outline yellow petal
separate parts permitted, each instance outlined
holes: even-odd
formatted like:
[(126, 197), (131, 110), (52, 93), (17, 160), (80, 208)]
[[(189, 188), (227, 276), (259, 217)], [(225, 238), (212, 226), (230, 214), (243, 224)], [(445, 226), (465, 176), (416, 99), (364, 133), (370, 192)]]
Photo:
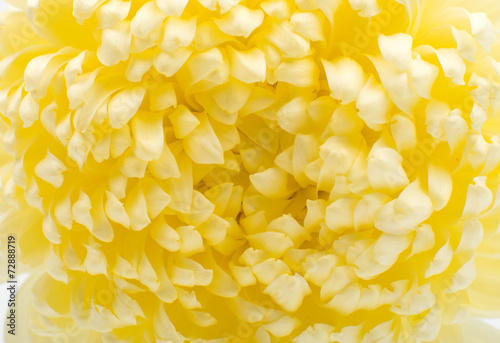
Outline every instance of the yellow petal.
[(155, 29), (162, 24), (163, 20), (167, 17), (158, 7), (154, 1), (149, 1), (144, 4), (136, 13), (130, 23), (130, 32), (135, 36), (141, 38), (145, 38)]
[(239, 36), (248, 37), (255, 29), (261, 25), (265, 15), (261, 9), (253, 10), (241, 5), (237, 5), (219, 19), (214, 19), (217, 25), (223, 32), (232, 36)]
[(298, 33), (304, 37), (313, 41), (320, 41), (324, 40), (324, 36), (323, 29), (324, 18), (317, 12), (296, 12), (291, 16), (290, 21), (293, 31)]
[(493, 197), (491, 190), (485, 185), (486, 177), (477, 177), (473, 179), (474, 183), (469, 185), (467, 191), (467, 196), (465, 205), (462, 214), (462, 218), (469, 218), (478, 215), (487, 209), (490, 205), (492, 201)]
[(271, 256), (277, 258), (281, 256), (284, 252), (293, 247), (293, 242), (287, 235), (283, 233), (273, 232), (264, 232), (251, 235), (247, 237), (252, 247), (265, 251)]
[(427, 99), (431, 99), (431, 91), (435, 81), (439, 73), (439, 69), (434, 65), (425, 61), (424, 62), (419, 54), (413, 61), (410, 70), (410, 76), (412, 85), (414, 86), (419, 96)]
[(406, 233), (414, 228), (428, 218), (432, 214), (433, 210), (432, 201), (423, 191), (418, 181), (414, 181), (403, 190), (397, 199), (389, 202), (379, 211), (377, 215), (379, 219), (375, 222), (375, 227), (380, 230), (387, 233), (399, 234)]
[(185, 137), (183, 141), (183, 145), (185, 150), (188, 155), (194, 162), (202, 164), (222, 164), (224, 160), (222, 147), (206, 115), (201, 115), (198, 119), (200, 124)]
[(144, 194), (146, 199), (147, 205), (147, 209), (149, 217), (153, 219), (157, 217), (165, 208), (170, 202), (171, 198), (169, 194), (167, 194), (157, 182), (149, 178), (144, 180), (145, 181), (143, 186)]
[(106, 258), (104, 254), (101, 250), (88, 245), (83, 245), (86, 247), (87, 253), (84, 261), (84, 265), (86, 269), (89, 274), (94, 275), (102, 274), (107, 275), (107, 262)]
[(131, 225), (131, 230), (138, 231), (144, 229), (151, 221), (147, 213), (147, 205), (145, 196), (140, 183), (137, 183), (131, 190), (126, 198), (124, 206), (127, 213), (130, 219)]
[(354, 10), (358, 11), (359, 15), (363, 17), (372, 17), (378, 14), (382, 11), (382, 9), (377, 2), (377, 0), (349, 0), (349, 2), (351, 6)]
[(160, 157), (163, 151), (164, 140), (163, 119), (163, 113), (149, 113), (145, 112), (143, 113), (138, 113), (133, 116), (131, 123), (132, 131), (134, 138), (134, 154), (139, 158), (146, 161), (156, 160)]
[(131, 1), (116, 0), (112, 0), (102, 4), (96, 11), (97, 18), (98, 24), (99, 22), (98, 29), (104, 29), (109, 28), (117, 26), (120, 22), (126, 18), (129, 12), (131, 4)]
[(425, 277), (428, 278), (434, 275), (440, 274), (446, 270), (450, 264), (453, 258), (453, 251), (448, 241), (445, 245), (444, 245), (437, 251), (435, 256), (429, 267), (425, 273)]
[(392, 117), (393, 123), (390, 127), (393, 136), (396, 144), (397, 150), (400, 154), (407, 153), (414, 150), (417, 144), (417, 136), (414, 122), (406, 115), (401, 113), (395, 115)]
[(272, 258), (254, 265), (251, 270), (255, 275), (260, 283), (265, 284), (263, 285), (268, 285), (279, 276), (286, 274), (290, 275), (291, 273), (289, 267), (280, 259), (274, 259)]
[(293, 134), (306, 133), (310, 130), (312, 126), (312, 122), (311, 118), (306, 111), (308, 104), (308, 99), (305, 97), (297, 97), (280, 108), (276, 115), (278, 123), (284, 130)]
[(393, 64), (401, 70), (408, 70), (413, 61), (412, 54), (412, 49), (413, 37), (407, 34), (399, 33), (389, 36), (379, 35), (378, 40), (379, 47), (383, 57), (389, 62)]
[(180, 253), (185, 256), (189, 256), (201, 252), (205, 250), (202, 237), (198, 231), (194, 229), (194, 226), (182, 226), (175, 229), (179, 235), (181, 244)]
[(356, 99), (364, 86), (366, 78), (362, 67), (355, 61), (347, 57), (343, 57), (331, 62), (324, 60), (322, 60), (330, 89), (334, 98), (342, 101), (342, 104), (348, 104)]
[(228, 49), (231, 67), (231, 75), (235, 78), (243, 82), (248, 83), (261, 82), (265, 81), (266, 75), (266, 62), (264, 53), (256, 48), (244, 51), (238, 51), (228, 46)]
[(164, 13), (168, 16), (173, 16), (180, 17), (184, 11), (185, 8), (188, 2), (188, 0), (180, 0), (176, 1), (168, 0), (155, 0), (157, 5), (163, 13)]
[(286, 82), (298, 87), (310, 87), (315, 86), (317, 82), (317, 78), (319, 74), (319, 69), (317, 65), (309, 58), (296, 60), (284, 61), (279, 64), (274, 71), (275, 76), (277, 81)]
[(335, 201), (326, 208), (325, 221), (329, 229), (335, 232), (343, 232), (343, 230), (347, 229), (354, 226), (354, 211), (357, 201), (356, 197), (351, 196), (347, 196), (339, 199)]
[(372, 150), (368, 158), (368, 177), (371, 185), (375, 191), (384, 192), (391, 194), (400, 190), (407, 186), (409, 182), (408, 178), (401, 164), (402, 164), (403, 159), (399, 153), (392, 149), (388, 148), (379, 148), (374, 151)]
[(40, 103), (35, 99), (34, 99), (31, 93), (28, 93), (21, 102), (19, 110), (19, 115), (24, 123), (23, 127), (30, 127), (34, 122), (38, 120), (39, 116), (39, 109)]
[(167, 51), (175, 51), (180, 48), (189, 46), (194, 39), (196, 31), (196, 17), (193, 17), (187, 20), (174, 17), (169, 17), (165, 22), (164, 27), (163, 36), (159, 46), (162, 50)]
[(469, 128), (465, 120), (462, 118), (460, 110), (452, 110), (449, 116), (448, 116), (443, 119), (443, 128), (449, 145), (452, 152), (454, 152), (460, 145), (464, 143), (465, 137), (469, 129)]
[(309, 295), (311, 291), (306, 281), (298, 274), (290, 275), (284, 274), (279, 276), (270, 283), (263, 292), (270, 295), (282, 308), (289, 312), (295, 312), (300, 306), (305, 296)]
[(192, 54), (192, 50), (185, 48), (179, 48), (177, 51), (169, 52), (161, 51), (154, 56), (154, 65), (157, 71), (166, 76), (169, 77), (175, 74), (184, 64)]
[(72, 208), (72, 212), (75, 222), (81, 224), (87, 228), (91, 233), (93, 229), (93, 219), (90, 213), (90, 210), (92, 207), (90, 199), (86, 193), (80, 190), (78, 200), (73, 204)]
[(35, 168), (35, 174), (41, 179), (49, 183), (56, 188), (60, 188), (63, 183), (64, 179), (63, 172), (67, 169), (64, 163), (55, 156), (49, 152), (48, 152), (45, 158), (38, 163)]
[(305, 38), (294, 32), (291, 23), (287, 21), (282, 21), (273, 25), (272, 29), (267, 38), (269, 42), (275, 45), (281, 52), (284, 58), (291, 58), (298, 59), (306, 57), (310, 54), (310, 42)]
[(97, 51), (97, 56), (102, 63), (109, 66), (114, 65), (121, 61), (128, 59), (130, 52), (131, 43), (130, 22), (128, 21), (121, 21), (119, 25), (113, 28), (107, 28), (102, 30), (102, 34), (101, 43)]
[(418, 254), (422, 252), (427, 251), (434, 247), (435, 241), (435, 236), (434, 232), (429, 224), (422, 224), (416, 228), (416, 235), (413, 241), (411, 256)]
[(149, 93), (150, 108), (153, 111), (161, 111), (171, 107), (177, 107), (177, 97), (172, 83), (165, 83), (167, 84), (162, 84), (153, 90), (151, 90), (147, 93)]
[(465, 63), (462, 58), (455, 49), (446, 49), (437, 49), (436, 53), (446, 76), (452, 79), (453, 82), (459, 85), (465, 84), (464, 80), (464, 76), (466, 69)]
[(146, 90), (143, 86), (138, 86), (136, 87), (124, 90), (115, 95), (111, 100), (108, 107), (110, 124), (113, 128), (118, 129), (122, 128), (126, 124), (127, 124), (137, 111), (143, 100)]
[(150, 232), (151, 237), (163, 247), (163, 248), (173, 252), (179, 250), (181, 246), (180, 236), (165, 220), (163, 216), (159, 216), (152, 224)]
[(438, 211), (445, 207), (449, 200), (451, 196), (453, 187), (453, 183), (452, 178), (449, 172), (444, 168), (440, 166), (429, 163), (428, 168), (428, 183), (429, 195), (433, 202), (435, 211)]
[(269, 0), (263, 1), (260, 5), (261, 7), (268, 16), (273, 16), (279, 19), (289, 19), (291, 14), (291, 7), (289, 3), (285, 0)]
[(118, 199), (112, 192), (106, 191), (106, 195), (107, 199), (105, 203), (105, 211), (108, 218), (115, 222), (120, 224), (127, 228), (130, 227), (130, 219), (122, 203)]

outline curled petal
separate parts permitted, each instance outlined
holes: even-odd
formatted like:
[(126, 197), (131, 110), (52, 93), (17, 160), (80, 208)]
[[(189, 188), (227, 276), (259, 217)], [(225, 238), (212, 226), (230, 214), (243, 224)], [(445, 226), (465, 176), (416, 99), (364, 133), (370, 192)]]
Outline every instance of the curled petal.
[(389, 122), (390, 101), (388, 95), (381, 85), (376, 82), (372, 75), (366, 83), (360, 92), (356, 100), (356, 107), (358, 110), (358, 116), (365, 121), (366, 125), (372, 129), (376, 130), (380, 130), (380, 125)]
[(146, 199), (144, 193), (140, 184), (139, 183), (134, 186), (129, 194), (126, 198), (124, 206), (129, 218), (130, 218), (131, 226), (130, 226), (132, 230), (137, 231), (144, 229), (151, 221), (147, 213), (147, 206)]
[(196, 17), (193, 17), (187, 20), (181, 19), (174, 17), (169, 17), (166, 21), (164, 27), (164, 31), (162, 39), (158, 46), (165, 51), (175, 51), (182, 47), (186, 47), (190, 45), (194, 39), (196, 31)]
[(334, 98), (342, 101), (342, 104), (347, 104), (355, 100), (358, 96), (365, 84), (366, 78), (362, 68), (355, 60), (345, 57), (341, 58), (332, 62), (322, 60), (330, 89)]
[(137, 11), (130, 24), (130, 30), (133, 35), (140, 38), (145, 38), (155, 29), (160, 25), (167, 16), (160, 10), (154, 1), (150, 1), (146, 3)]
[(416, 235), (413, 241), (411, 255), (419, 254), (419, 253), (427, 251), (434, 247), (435, 241), (435, 236), (434, 232), (429, 224), (422, 224), (416, 228)]
[(427, 99), (431, 99), (431, 94), (432, 88), (439, 73), (439, 69), (434, 65), (425, 61), (418, 55), (413, 61), (410, 68), (410, 77), (412, 85), (414, 86), (419, 96)]
[(410, 235), (402, 235), (382, 234), (375, 244), (373, 250), (375, 258), (380, 264), (387, 265), (393, 265), (401, 253), (406, 250), (411, 243), (412, 240)]
[(297, 59), (307, 57), (310, 53), (310, 44), (308, 40), (300, 35), (294, 32), (292, 25), (287, 21), (281, 21), (273, 26), (269, 34), (268, 38), (270, 43), (274, 44), (282, 53), (283, 57), (288, 58), (293, 58)]
[(310, 59), (306, 58), (304, 59), (296, 60), (284, 61), (279, 64), (274, 71), (275, 76), (277, 81), (286, 82), (298, 87), (310, 87), (316, 84), (319, 73), (319, 69), (315, 63)]
[(110, 123), (113, 128), (118, 129), (122, 128), (126, 124), (127, 124), (137, 111), (143, 100), (146, 90), (143, 86), (138, 86), (136, 87), (124, 90), (115, 95), (111, 100), (108, 107), (109, 113), (109, 117)]
[(418, 181), (414, 181), (404, 189), (396, 200), (391, 201), (382, 207), (378, 214), (378, 219), (375, 223), (376, 228), (384, 232), (396, 234), (403, 234), (413, 229), (429, 217), (433, 211), (432, 201), (423, 191)]
[(311, 291), (306, 281), (298, 274), (292, 275), (283, 274), (270, 283), (264, 291), (265, 294), (269, 294), (279, 305), (289, 312), (295, 312), (300, 306), (302, 304), (303, 298), (311, 293)]
[(35, 174), (41, 179), (49, 183), (56, 188), (59, 188), (63, 183), (64, 179), (63, 172), (67, 169), (64, 163), (55, 156), (49, 152), (48, 152), (45, 158), (38, 163), (35, 168)]
[(462, 58), (455, 49), (443, 49), (445, 48), (436, 50), (436, 53), (446, 76), (452, 79), (453, 82), (459, 85), (465, 84), (464, 79), (466, 68), (465, 64)]
[(371, 152), (368, 161), (368, 176), (371, 186), (375, 191), (391, 193), (397, 192), (407, 186), (409, 182), (408, 178), (401, 164), (403, 160), (400, 154), (394, 150), (389, 148), (380, 148)]
[(298, 33), (304, 37), (313, 41), (320, 41), (324, 40), (323, 24), (324, 18), (317, 12), (296, 12), (291, 16), (290, 21), (293, 31)]
[(462, 214), (462, 218), (468, 218), (477, 216), (488, 208), (492, 202), (493, 196), (491, 190), (485, 185), (486, 177), (477, 177), (473, 179), (474, 183), (468, 186), (467, 195), (465, 206)]
[(241, 5), (237, 5), (228, 12), (223, 15), (220, 19), (216, 19), (215, 22), (217, 25), (223, 32), (232, 36), (239, 36), (248, 37), (255, 29), (261, 25), (264, 18), (264, 15), (263, 11), (259, 9), (255, 10), (251, 10), (246, 7)]
[(254, 48), (246, 51), (238, 51), (228, 47), (231, 67), (231, 75), (237, 79), (245, 83), (262, 82), (266, 79), (266, 62), (264, 53), (258, 49)]
[(131, 44), (130, 22), (122, 21), (118, 26), (111, 28), (103, 29), (101, 43), (97, 51), (97, 56), (102, 63), (109, 66), (114, 65), (121, 61), (125, 60), (129, 57)]
[(105, 211), (108, 218), (115, 222), (120, 224), (127, 228), (130, 227), (130, 219), (122, 203), (118, 199), (112, 192), (106, 191)]
[(163, 114), (153, 113), (137, 113), (132, 119), (131, 125), (135, 143), (134, 148), (134, 154), (139, 158), (146, 161), (155, 160), (161, 156), (163, 149), (164, 141), (163, 118)]
[(440, 274), (446, 270), (450, 264), (453, 258), (453, 251), (448, 241), (445, 245), (444, 245), (437, 251), (435, 256), (429, 267), (425, 272), (425, 277), (428, 278), (434, 275)]
[(198, 119), (200, 124), (185, 137), (183, 141), (183, 145), (186, 152), (193, 161), (202, 164), (212, 164), (210, 163), (221, 164), (224, 162), (223, 149), (207, 117), (201, 115)]
[(379, 35), (378, 40), (379, 47), (383, 57), (389, 62), (394, 64), (396, 66), (401, 70), (408, 70), (413, 61), (412, 54), (412, 49), (413, 37), (407, 34), (398, 33), (390, 36)]

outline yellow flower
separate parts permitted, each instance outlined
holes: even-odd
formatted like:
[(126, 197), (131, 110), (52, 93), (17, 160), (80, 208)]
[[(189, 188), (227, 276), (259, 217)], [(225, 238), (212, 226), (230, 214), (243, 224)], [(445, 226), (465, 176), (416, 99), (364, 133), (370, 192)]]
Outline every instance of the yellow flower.
[(18, 295), (16, 336), (6, 335), (8, 342), (245, 342), (344, 343), (497, 342), (499, 333), (473, 317), (500, 315), (500, 138), (500, 45), (496, 35), (500, 22), (500, 7), (495, 0), (418, 0), (132, 0), (20, 0), (15, 3), (21, 10), (2, 15), (0, 22), (0, 195), (2, 253), (7, 261), (7, 236), (15, 236), (22, 270), (31, 274)]

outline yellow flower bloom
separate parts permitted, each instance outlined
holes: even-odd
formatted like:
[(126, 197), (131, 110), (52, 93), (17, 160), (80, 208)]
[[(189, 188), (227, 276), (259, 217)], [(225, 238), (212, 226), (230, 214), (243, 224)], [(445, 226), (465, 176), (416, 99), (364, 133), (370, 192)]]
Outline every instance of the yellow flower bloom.
[(8, 342), (244, 342), (345, 343), (496, 342), (500, 334), (472, 317), (500, 315), (500, 138), (500, 42), (497, 38), (500, 8), (496, 1), (420, 0), (93, 0), (13, 0), (20, 9), (0, 18), (0, 196), (2, 253), (6, 258), (7, 236), (15, 235), (22, 269), (31, 273), (18, 295), (16, 336), (6, 335)]

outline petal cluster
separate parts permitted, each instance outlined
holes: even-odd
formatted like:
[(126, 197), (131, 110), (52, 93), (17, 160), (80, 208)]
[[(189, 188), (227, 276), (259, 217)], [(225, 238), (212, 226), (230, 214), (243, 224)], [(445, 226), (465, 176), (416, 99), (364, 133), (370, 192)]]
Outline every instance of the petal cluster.
[(23, 342), (218, 342), (371, 343), (470, 342), (468, 311), (492, 316), (500, 311), (500, 278), (497, 274), (500, 252), (500, 45), (497, 37), (498, 5), (490, 0), (491, 15), (475, 1), (367, 0), (99, 0), (35, 0), (0, 18), (0, 199), (2, 242), (13, 230), (18, 240), (22, 267), (32, 272), (20, 295), (27, 314), (20, 326)]

